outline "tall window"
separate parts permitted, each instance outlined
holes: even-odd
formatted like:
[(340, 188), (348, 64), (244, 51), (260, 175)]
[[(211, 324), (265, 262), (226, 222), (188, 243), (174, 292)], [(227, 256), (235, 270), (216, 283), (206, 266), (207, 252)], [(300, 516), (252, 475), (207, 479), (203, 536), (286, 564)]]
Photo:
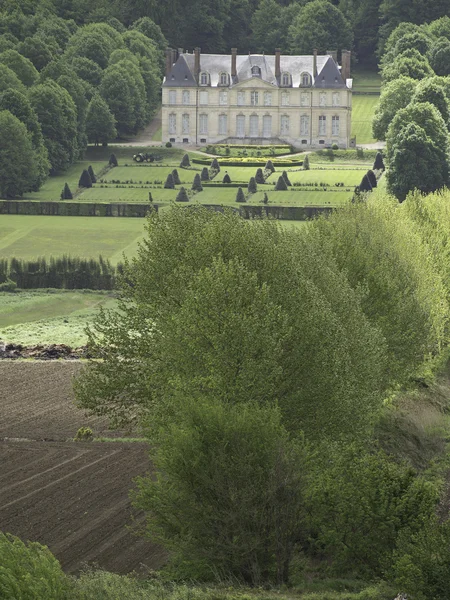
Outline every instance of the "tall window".
[(207, 105), (208, 103), (208, 92), (206, 91), (200, 91), (199, 94), (199, 104), (202, 105)]
[(203, 71), (200, 75), (200, 85), (208, 85), (209, 80), (208, 73), (204, 72)]
[(301, 78), (301, 85), (307, 87), (305, 86), (310, 86), (310, 75), (307, 73), (302, 73)]
[(225, 114), (221, 114), (223, 115), (219, 115), (219, 134), (224, 135), (228, 134), (227, 133), (227, 115)]
[(185, 134), (189, 134), (190, 126), (189, 118), (189, 114), (183, 114), (182, 117), (182, 133)]
[(289, 73), (283, 73), (282, 76), (281, 81), (281, 85), (284, 86), (289, 86), (290, 84), (290, 77)]
[(245, 103), (245, 92), (243, 91), (238, 91), (237, 94), (237, 104), (240, 105), (244, 105)]
[(222, 105), (227, 105), (228, 103), (228, 92), (226, 91), (220, 91), (219, 94), (219, 104)]
[(286, 115), (282, 115), (281, 118), (280, 129), (280, 133), (283, 135), (289, 134), (289, 116)]
[(259, 97), (259, 93), (256, 91), (251, 91), (251, 105), (254, 106), (258, 105)]
[(339, 116), (333, 116), (332, 119), (332, 135), (339, 135), (340, 125)]
[(224, 72), (223, 71), (220, 75), (220, 85), (228, 85), (228, 74)]
[(272, 116), (268, 115), (264, 115), (263, 118), (263, 137), (268, 138), (272, 137)]
[(190, 91), (186, 90), (183, 90), (182, 95), (182, 101), (183, 105), (189, 105), (190, 103)]
[(300, 134), (303, 135), (308, 135), (309, 133), (309, 116), (307, 115), (302, 115), (300, 118)]
[(321, 92), (319, 95), (319, 106), (326, 106), (326, 96), (327, 96), (326, 92)]
[(287, 106), (290, 104), (289, 99), (289, 94), (288, 92), (284, 92), (282, 93), (281, 94), (281, 105), (283, 106)]
[(272, 104), (272, 92), (264, 92), (264, 105), (267, 106), (271, 106)]
[(170, 90), (169, 93), (169, 104), (172, 105), (176, 104), (176, 97), (177, 93), (176, 90)]
[(206, 114), (200, 114), (199, 117), (199, 133), (202, 134), (207, 134), (208, 132), (208, 115)]
[(323, 116), (319, 116), (319, 125), (318, 134), (321, 135), (326, 135), (326, 116), (322, 115)]
[(245, 116), (243, 115), (237, 115), (236, 120), (236, 133), (237, 137), (245, 137)]
[(301, 93), (301, 103), (300, 101), (301, 106), (308, 106), (309, 104), (309, 94), (307, 93)]
[(257, 115), (251, 115), (250, 118), (250, 136), (253, 137), (258, 137), (258, 132), (259, 128), (258, 117)]
[(171, 113), (170, 115), (169, 113), (168, 126), (168, 130), (169, 134), (176, 134), (176, 115), (175, 113)]
[(339, 92), (334, 92), (332, 96), (332, 105), (335, 106), (340, 106), (340, 96)]

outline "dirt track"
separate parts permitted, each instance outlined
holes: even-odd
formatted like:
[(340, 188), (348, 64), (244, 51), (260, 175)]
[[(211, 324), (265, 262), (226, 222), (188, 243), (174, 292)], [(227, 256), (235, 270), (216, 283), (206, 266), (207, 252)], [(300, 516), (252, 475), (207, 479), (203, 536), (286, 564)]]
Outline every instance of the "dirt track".
[[(65, 440), (72, 438), (79, 427), (89, 425), (97, 435), (106, 434), (106, 423), (100, 419), (88, 419), (72, 405), (71, 378), (80, 366), (74, 363), (54, 362), (35, 363), (13, 361), (0, 364), (0, 503), (0, 530), (48, 545), (60, 561), (67, 572), (75, 572), (86, 562), (96, 564), (105, 569), (121, 573), (141, 570), (141, 565), (154, 569), (161, 565), (164, 557), (159, 549), (147, 541), (134, 535), (126, 526), (132, 523), (131, 507), (127, 492), (134, 486), (131, 479), (150, 470), (146, 444), (137, 443), (77, 443)], [(144, 515), (136, 514), (135, 518), (140, 522)]]

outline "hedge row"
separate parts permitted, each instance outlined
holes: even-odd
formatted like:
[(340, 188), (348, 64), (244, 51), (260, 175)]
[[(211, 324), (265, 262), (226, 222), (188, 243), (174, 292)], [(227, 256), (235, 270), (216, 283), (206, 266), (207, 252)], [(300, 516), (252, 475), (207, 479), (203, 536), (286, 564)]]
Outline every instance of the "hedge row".
[[(247, 167), (263, 167), (270, 159), (275, 168), (285, 166), (289, 167), (292, 166), (302, 166), (304, 161), (294, 160), (277, 160), (273, 157), (267, 158), (261, 158), (241, 159), (232, 157), (234, 158), (220, 158), (219, 163), (222, 167), (228, 166)], [(206, 159), (191, 159), (194, 164), (209, 165), (211, 161)]]
[(0, 200), (0, 214), (29, 215), (68, 216), (91, 216), (124, 217), (145, 217), (150, 209), (157, 210), (157, 206), (152, 205), (149, 203), (101, 203), (59, 202), (17, 201)]

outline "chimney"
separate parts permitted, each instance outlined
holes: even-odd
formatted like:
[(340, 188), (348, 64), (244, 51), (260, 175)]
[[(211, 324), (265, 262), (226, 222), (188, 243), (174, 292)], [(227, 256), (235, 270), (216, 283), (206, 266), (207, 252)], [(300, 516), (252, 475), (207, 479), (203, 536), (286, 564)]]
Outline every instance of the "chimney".
[(316, 78), (318, 73), (317, 66), (317, 49), (314, 49), (313, 52), (313, 76), (314, 80)]
[(327, 55), (331, 56), (336, 64), (337, 62), (337, 50), (328, 50), (327, 53)]
[(281, 49), (276, 47), (275, 52), (275, 77), (278, 79), (281, 75)]
[(176, 63), (178, 57), (176, 49), (172, 49), (172, 55), (171, 62), (172, 60), (172, 65)]
[(201, 68), (200, 65), (200, 57), (201, 49), (197, 46), (194, 50), (194, 54), (195, 58), (194, 63), (194, 75), (197, 81), (198, 81), (199, 76)]
[(231, 77), (236, 77), (237, 75), (237, 48), (231, 48)]
[(165, 74), (166, 78), (167, 78), (172, 68), (172, 51), (170, 48), (166, 48), (166, 53), (165, 51), (166, 56), (165, 69)]
[(345, 83), (347, 79), (350, 79), (350, 71), (351, 55), (351, 51), (342, 49), (341, 63), (342, 61), (341, 74), (344, 81)]

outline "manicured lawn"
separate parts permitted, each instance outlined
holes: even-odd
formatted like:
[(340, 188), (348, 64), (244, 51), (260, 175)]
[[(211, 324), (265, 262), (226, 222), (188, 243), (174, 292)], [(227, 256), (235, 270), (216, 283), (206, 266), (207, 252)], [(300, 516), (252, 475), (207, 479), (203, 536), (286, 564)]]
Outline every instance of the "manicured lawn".
[(356, 138), (356, 144), (364, 144), (376, 142), (372, 134), (372, 123), (374, 112), (379, 100), (379, 95), (353, 95), (352, 102), (352, 129), (351, 136)]
[[(337, 206), (346, 202), (351, 198), (352, 193), (345, 192), (301, 191), (297, 191), (295, 188), (294, 191), (271, 191), (267, 192), (269, 202), (269, 206), (274, 204), (282, 206)], [(264, 194), (263, 190), (258, 192), (250, 197), (249, 203), (254, 204), (258, 204), (262, 202)]]
[[(109, 170), (102, 178), (105, 183), (114, 180), (123, 183), (127, 181), (144, 184), (148, 183), (152, 184), (156, 181), (165, 183), (168, 175), (173, 171), (175, 167), (149, 166), (119, 166)], [(197, 171), (183, 169), (176, 167), (181, 183), (191, 184)]]
[(174, 190), (161, 188), (139, 187), (121, 187), (117, 188), (114, 184), (105, 187), (101, 187), (97, 184), (90, 189), (86, 189), (82, 194), (77, 197), (77, 201), (82, 202), (99, 202), (110, 203), (126, 202), (147, 203), (149, 200), (149, 191), (152, 195), (153, 202), (171, 201), (175, 199), (181, 186)]
[[(323, 182), (333, 186), (337, 183), (344, 183), (345, 186), (353, 186), (358, 185), (367, 169), (367, 167), (364, 169), (356, 168), (351, 170), (341, 169), (333, 169), (288, 171), (287, 174), (291, 183), (297, 182), (314, 184)], [(275, 185), (281, 173), (275, 171), (266, 181)]]
[(65, 254), (82, 257), (95, 258), (100, 254), (115, 263), (121, 260), (123, 251), (129, 256), (135, 255), (138, 242), (144, 233), (143, 227), (145, 223), (144, 219), (95, 217), (74, 217), (11, 215), (0, 215), (0, 255), (4, 258), (15, 257), (25, 259), (31, 259), (41, 256), (61, 256)]
[[(258, 167), (234, 167), (222, 166), (219, 174), (215, 177), (214, 181), (222, 182), (226, 172), (229, 175), (232, 183), (236, 183), (241, 182), (247, 186), (250, 178), (255, 176)], [(264, 165), (260, 166), (263, 170)]]
[(358, 92), (379, 92), (381, 87), (381, 77), (379, 73), (376, 69), (369, 70), (365, 68), (355, 67), (352, 74), (353, 80), (353, 91)]

